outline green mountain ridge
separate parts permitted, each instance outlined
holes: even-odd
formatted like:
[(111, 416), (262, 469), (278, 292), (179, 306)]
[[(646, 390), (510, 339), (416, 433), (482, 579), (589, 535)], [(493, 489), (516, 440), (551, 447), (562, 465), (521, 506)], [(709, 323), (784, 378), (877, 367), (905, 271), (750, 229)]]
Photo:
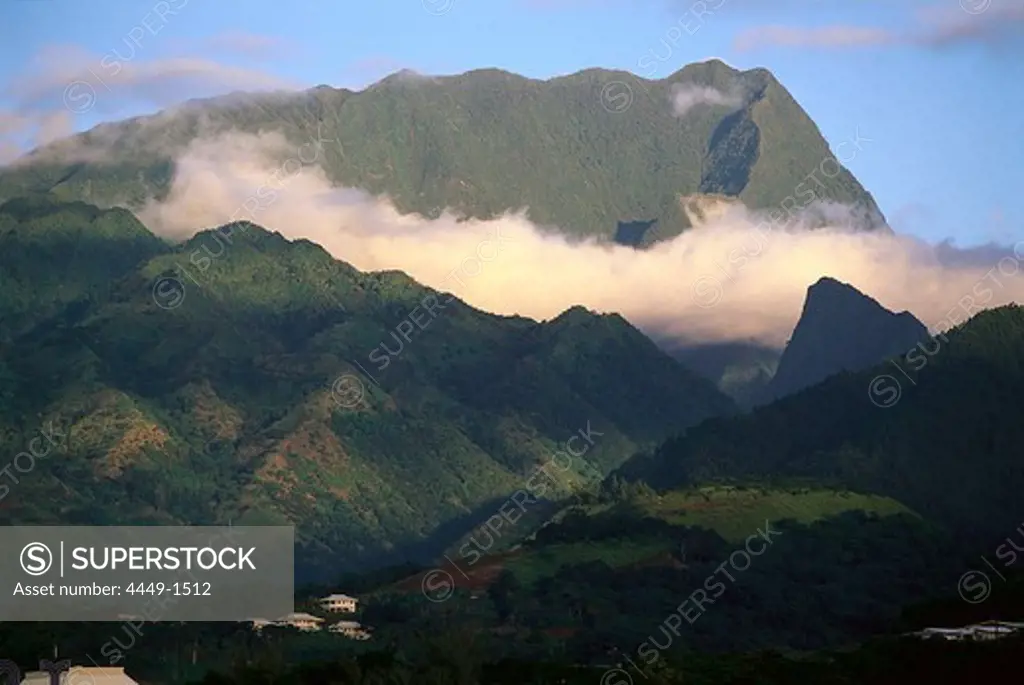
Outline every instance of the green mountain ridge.
[[(618, 227), (635, 222), (654, 225), (637, 239), (643, 244), (672, 237), (690, 225), (679, 198), (700, 193), (734, 195), (752, 209), (777, 209), (786, 198), (798, 198), (800, 207), (815, 199), (852, 205), (864, 216), (864, 229), (882, 225), (885, 220), (871, 196), (843, 166), (832, 178), (817, 172), (818, 184), (807, 180), (827, 159), (838, 162), (814, 123), (779, 82), (765, 68), (740, 72), (716, 60), (688, 65), (666, 78), (650, 82), (625, 72), (591, 69), (541, 82), (492, 68), (443, 77), (391, 76), (359, 92), (322, 86), (299, 93), (239, 94), (198, 101), (159, 114), (101, 126), (38, 151), (0, 172), (0, 199), (43, 190), (105, 206), (122, 204), (135, 209), (149, 196), (164, 197), (173, 174), (174, 160), (196, 137), (234, 131), (254, 133), (278, 130), (296, 147), (323, 141), (317, 156), (332, 183), (388, 195), (400, 211), (436, 217), (445, 207), (470, 217), (488, 218), (529, 206), (531, 220), (575, 236), (615, 237)], [(739, 96), (739, 106), (698, 105), (681, 118), (672, 113), (673, 90), (685, 86), (714, 88)], [(608, 111), (601, 97), (607, 84), (632, 83), (630, 103), (624, 111)]]
[(0, 313), (0, 341), (11, 338), (39, 319), (56, 314), (74, 301), (106, 292), (120, 275), (143, 259), (149, 258), (169, 249), (162, 241), (154, 236), (128, 211), (118, 208), (102, 210), (82, 202), (58, 203), (45, 196), (14, 198), (0, 206)]
[[(579, 468), (605, 474), (629, 456), (709, 416), (736, 411), (732, 402), (667, 356), (622, 318), (574, 308), (548, 323), (487, 314), (396, 272), (362, 273), (307, 241), (291, 241), (251, 224), (236, 224), (202, 232), (177, 248), (139, 237), (140, 224), (127, 214), (40, 201), (3, 205), (5, 253), (37, 257), (4, 277), (16, 298), (0, 300), (0, 322), (18, 319), (0, 353), (0, 430), (6, 444), (23, 445), (49, 420), (67, 435), (61, 456), (11, 490), (1, 508), (6, 523), (294, 523), (304, 544), (303, 569), (345, 570), (436, 552), (523, 483), (524, 478), (580, 430), (598, 435), (579, 461)], [(80, 236), (98, 220), (107, 230), (88, 235), (94, 272), (75, 271), (81, 279), (62, 307), (48, 307), (54, 291), (42, 287), (52, 266), (67, 263), (68, 236)], [(367, 378), (368, 354), (429, 298), (442, 307), (387, 369)], [(361, 388), (356, 401), (338, 390), (346, 384)], [(122, 254), (124, 242), (141, 245), (136, 253)]]
[(845, 372), (740, 417), (710, 420), (661, 446), (653, 455), (633, 459), (620, 467), (617, 476), (646, 481), (659, 488), (732, 480), (806, 479), (820, 483), (830, 483), (894, 498), (933, 521), (963, 535), (968, 541), (1003, 535), (1019, 523), (1019, 494), (1024, 484), (1024, 463), (1019, 458), (1022, 425), (1016, 418), (1024, 402), (1024, 307), (1011, 305), (977, 313), (971, 320), (941, 335), (921, 342), (886, 363), (855, 373)]

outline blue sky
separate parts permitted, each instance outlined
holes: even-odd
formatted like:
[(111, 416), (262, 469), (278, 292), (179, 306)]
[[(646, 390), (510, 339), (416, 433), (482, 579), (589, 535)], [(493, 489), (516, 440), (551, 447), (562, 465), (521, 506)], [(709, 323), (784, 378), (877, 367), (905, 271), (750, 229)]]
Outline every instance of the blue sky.
[[(42, 123), (52, 135), (88, 128), (101, 121), (152, 111), (184, 98), (281, 85), (362, 87), (401, 67), (437, 75), (495, 66), (539, 79), (591, 67), (618, 68), (654, 78), (665, 77), (688, 63), (716, 56), (741, 69), (764, 66), (774, 72), (834, 144), (856, 136), (872, 140), (849, 166), (874, 195), (896, 229), (936, 241), (951, 237), (958, 246), (1019, 239), (1024, 231), (1024, 144), (1024, 80), (1019, 71), (1024, 48), (1024, 2), (1017, 0), (907, 0), (901, 2), (817, 0), (382, 0), (370, 3), (291, 1), (133, 0), (7, 0), (0, 10), (0, 24), (9, 28), (0, 47), (0, 135), (24, 145), (32, 135), (28, 126)], [(90, 72), (100, 78), (111, 74), (112, 62), (125, 67), (106, 90), (97, 83), (96, 105), (84, 114), (71, 116), (61, 101), (67, 84)]]

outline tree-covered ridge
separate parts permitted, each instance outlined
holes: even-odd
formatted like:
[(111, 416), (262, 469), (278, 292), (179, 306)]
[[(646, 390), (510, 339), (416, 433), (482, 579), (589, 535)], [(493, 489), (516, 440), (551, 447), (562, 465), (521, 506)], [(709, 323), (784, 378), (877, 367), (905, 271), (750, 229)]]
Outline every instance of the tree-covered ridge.
[(45, 196), (19, 197), (0, 205), (0, 341), (22, 333), (36, 321), (55, 314), (72, 302), (98, 296), (111, 288), (119, 277), (142, 261), (166, 251), (168, 246), (151, 234), (129, 211), (118, 208), (103, 210), (81, 202), (58, 203)]
[(1020, 492), (1024, 484), (1024, 465), (1019, 452), (1024, 429), (1018, 415), (1024, 404), (1024, 308), (1012, 305), (979, 313), (968, 322), (906, 351), (903, 355), (864, 372), (842, 374), (744, 416), (709, 421), (662, 445), (651, 458), (636, 458), (622, 467), (623, 476), (643, 478), (658, 488), (732, 478), (763, 480), (800, 477), (890, 496), (935, 521), (963, 533), (999, 536), (1019, 523)]
[[(334, 183), (388, 195), (401, 211), (433, 216), (446, 207), (481, 219), (528, 206), (533, 220), (576, 235), (613, 237), (619, 222), (656, 221), (645, 240), (674, 236), (689, 224), (679, 197), (699, 193), (727, 193), (758, 209), (777, 209), (788, 196), (804, 204), (814, 198), (859, 206), (867, 216), (882, 217), (873, 199), (845, 168), (821, 173), (836, 158), (814, 123), (779, 82), (764, 68), (740, 72), (716, 60), (689, 65), (662, 80), (648, 81), (624, 72), (591, 69), (541, 82), (494, 69), (478, 70), (452, 77), (424, 78), (396, 75), (357, 93), (323, 86), (299, 94), (239, 95), (188, 104), (171, 112), (101, 126), (38, 153), (30, 162), (0, 172), (0, 199), (42, 189), (105, 206), (123, 202), (133, 207), (148, 195), (165, 193), (173, 171), (173, 157), (197, 136), (235, 130), (252, 133), (279, 130), (296, 146), (319, 142), (317, 159)], [(736, 98), (736, 105), (699, 105), (677, 118), (671, 100), (679, 87), (710, 87)], [(629, 107), (609, 107), (607, 86), (618, 83), (630, 87)], [(72, 152), (90, 163), (65, 162)]]
[[(103, 255), (135, 237), (140, 224), (131, 222), (94, 237), (99, 271), (108, 270), (113, 279), (102, 287), (82, 288), (72, 303), (55, 313), (44, 310), (0, 351), (0, 422), (7, 445), (24, 445), (50, 420), (67, 436), (58, 458), (43, 461), (4, 497), (2, 512), (7, 523), (162, 522), (294, 522), (308, 547), (304, 564), (315, 560), (337, 570), (438, 551), (522, 484), (525, 477), (581, 432), (594, 436), (572, 468), (604, 475), (631, 454), (707, 417), (734, 411), (732, 402), (672, 360), (620, 317), (574, 309), (547, 323), (487, 314), (396, 272), (362, 273), (307, 241), (292, 241), (248, 223), (203, 232), (174, 249), (158, 243), (147, 260), (128, 266)], [(23, 263), (20, 285), (29, 294), (35, 277), (44, 285), (50, 265), (68, 259), (61, 242), (36, 263)], [(11, 225), (9, 240), (29, 244), (43, 230), (34, 220)], [(64, 230), (78, 236), (75, 212), (85, 205), (54, 205)], [(371, 351), (389, 349), (387, 368), (374, 367)], [(413, 320), (421, 323), (403, 340), (401, 323)], [(0, 318), (25, 310), (19, 299)]]
[[(978, 559), (975, 551), (960, 546), (954, 536), (889, 498), (797, 484), (768, 486), (760, 484), (654, 492), (644, 484), (613, 481), (598, 494), (583, 496), (512, 548), (508, 531), (481, 525), (435, 569), (418, 569), (399, 581), (384, 573), (375, 592), (366, 594), (365, 619), (384, 630), (433, 625), (439, 621), (437, 603), (444, 601), (445, 624), (479, 622), (515, 643), (518, 654), (535, 647), (538, 633), (556, 635), (579, 662), (602, 663), (610, 644), (652, 664), (651, 644), (656, 639), (703, 650), (814, 649), (840, 645), (878, 633), (900, 629), (902, 607), (923, 600), (948, 597), (960, 575)], [(673, 613), (678, 632), (661, 634)], [(530, 524), (517, 521), (515, 530)]]

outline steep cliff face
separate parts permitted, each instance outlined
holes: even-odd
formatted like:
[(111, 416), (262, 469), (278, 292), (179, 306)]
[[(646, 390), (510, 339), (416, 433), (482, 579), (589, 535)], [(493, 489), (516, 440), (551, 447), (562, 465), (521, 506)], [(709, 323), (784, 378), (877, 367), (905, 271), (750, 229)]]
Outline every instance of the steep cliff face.
[(809, 288), (801, 316), (780, 360), (777, 371), (768, 387), (765, 400), (770, 401), (796, 392), (843, 371), (860, 371), (891, 357), (903, 354), (928, 337), (927, 328), (909, 312), (893, 313), (871, 298), (845, 283), (827, 277), (821, 279)]

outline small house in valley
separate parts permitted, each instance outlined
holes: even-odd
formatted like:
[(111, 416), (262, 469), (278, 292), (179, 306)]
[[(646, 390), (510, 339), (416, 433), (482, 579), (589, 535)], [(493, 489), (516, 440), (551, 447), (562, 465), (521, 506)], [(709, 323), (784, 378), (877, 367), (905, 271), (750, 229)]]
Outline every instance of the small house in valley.
[[(127, 675), (123, 667), (94, 667), (76, 666), (60, 675), (59, 685), (139, 685), (137, 681)], [(50, 685), (51, 677), (47, 671), (32, 671), (26, 673), (22, 681), (22, 685)]]
[(370, 634), (366, 627), (355, 621), (339, 621), (329, 626), (328, 629), (330, 632), (342, 635), (351, 639), (362, 640), (366, 640), (370, 638)]
[(357, 611), (358, 601), (356, 598), (343, 594), (332, 594), (319, 600), (321, 606), (325, 611), (332, 612), (336, 612), (353, 613)]
[(1024, 623), (999, 621), (987, 621), (981, 623), (955, 628), (928, 628), (913, 634), (924, 639), (941, 639), (955, 641), (980, 641), (991, 640), (1012, 635), (1024, 628)]
[(309, 631), (314, 631), (319, 630), (325, 619), (306, 613), (299, 612), (290, 614), (274, 622), (275, 625), (295, 627), (300, 630)]

